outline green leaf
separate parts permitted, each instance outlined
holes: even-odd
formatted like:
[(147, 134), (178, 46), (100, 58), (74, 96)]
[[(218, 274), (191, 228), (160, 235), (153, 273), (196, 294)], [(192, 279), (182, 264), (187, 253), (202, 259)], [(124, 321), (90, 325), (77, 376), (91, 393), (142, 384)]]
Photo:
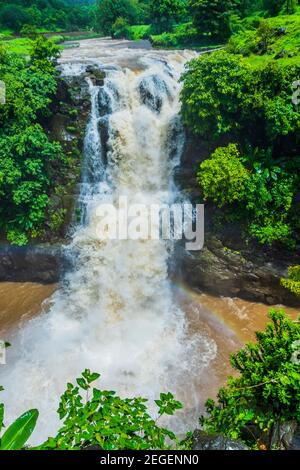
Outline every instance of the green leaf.
[(38, 410), (34, 409), (28, 411), (18, 418), (6, 431), (3, 435), (1, 441), (1, 450), (21, 450), (31, 435), (36, 425), (37, 420), (39, 415)]
[(2, 404), (0, 404), (0, 432), (3, 426), (4, 412), (4, 405)]

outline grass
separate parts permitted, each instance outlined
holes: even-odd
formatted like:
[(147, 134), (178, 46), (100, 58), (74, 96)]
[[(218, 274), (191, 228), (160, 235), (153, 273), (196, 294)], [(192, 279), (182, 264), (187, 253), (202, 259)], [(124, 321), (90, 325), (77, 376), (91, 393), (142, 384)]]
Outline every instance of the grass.
[(81, 34), (77, 34), (79, 35), (73, 34), (72, 35), (64, 34), (62, 35), (64, 41), (76, 41), (81, 40), (98, 38), (104, 36), (100, 34), (95, 32), (90, 31), (92, 32), (88, 32)]
[(6, 49), (10, 52), (23, 55), (28, 55), (30, 47), (31, 42), (30, 39), (26, 38), (18, 38), (7, 41), (8, 40), (2, 41), (0, 41), (0, 45), (4, 45)]
[(0, 39), (8, 39), (12, 37), (13, 35), (13, 31), (9, 29), (1, 29), (0, 27)]
[[(293, 15), (281, 15), (273, 18), (269, 18), (265, 20), (268, 26), (274, 31), (273, 35), (269, 40), (267, 53), (262, 54), (259, 50), (259, 44), (261, 40), (259, 36), (258, 29), (254, 27), (250, 29), (242, 30), (231, 38), (228, 47), (228, 52), (239, 53), (245, 56), (250, 63), (254, 66), (260, 67), (273, 60), (278, 60), (282, 65), (289, 64), (300, 64), (300, 9)], [(282, 28), (285, 30), (284, 34), (275, 33)]]
[[(23, 55), (28, 55), (30, 50), (31, 44), (31, 40), (28, 38), (14, 38), (16, 39), (6, 40), (0, 40), (0, 46), (3, 45), (7, 51), (13, 53)], [(52, 37), (48, 39), (52, 41), (56, 44), (58, 44), (64, 40), (64, 37), (60, 35), (52, 36)]]

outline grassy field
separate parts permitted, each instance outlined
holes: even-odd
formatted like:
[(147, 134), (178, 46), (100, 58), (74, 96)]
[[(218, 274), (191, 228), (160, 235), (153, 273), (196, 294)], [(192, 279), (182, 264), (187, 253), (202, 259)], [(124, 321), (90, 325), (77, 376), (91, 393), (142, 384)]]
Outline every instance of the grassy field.
[[(236, 34), (232, 37), (227, 48), (229, 52), (238, 53), (244, 55), (253, 66), (259, 67), (274, 59), (278, 61), (282, 64), (300, 64), (300, 8), (295, 15), (279, 16), (265, 20), (264, 36), (259, 28), (254, 28), (243, 30)], [(264, 38), (267, 42), (267, 51), (260, 50), (260, 45)]]
[[(23, 55), (28, 55), (30, 48), (31, 44), (31, 40), (27, 38), (14, 38), (16, 39), (4, 40), (0, 40), (0, 46), (2, 45), (10, 52)], [(64, 37), (60, 35), (55, 35), (48, 39), (50, 40), (56, 44), (58, 44), (64, 40)]]
[[(27, 55), (29, 52), (31, 42), (29, 38), (17, 37), (12, 36), (12, 32), (8, 30), (5, 30), (5, 35), (3, 29), (0, 33), (0, 46), (3, 45), (10, 52), (18, 54)], [(96, 38), (101, 36), (100, 34), (93, 32), (83, 31), (85, 32), (73, 32), (67, 33), (51, 32), (43, 30), (44, 31), (39, 30), (38, 32), (43, 33), (52, 41), (57, 44), (61, 44), (65, 41), (77, 41), (79, 40)]]

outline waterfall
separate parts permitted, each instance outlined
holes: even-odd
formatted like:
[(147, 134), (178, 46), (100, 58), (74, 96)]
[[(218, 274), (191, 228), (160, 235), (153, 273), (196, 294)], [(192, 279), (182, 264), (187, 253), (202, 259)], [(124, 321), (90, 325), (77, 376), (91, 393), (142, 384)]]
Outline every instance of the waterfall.
[(6, 410), (6, 421), (10, 421), (25, 410), (34, 407), (39, 409), (41, 416), (32, 442), (39, 443), (57, 430), (59, 424), (56, 412), (59, 398), (67, 383), (74, 380), (86, 368), (102, 373), (99, 387), (113, 389), (123, 396), (143, 395), (155, 400), (161, 391), (171, 390), (194, 411), (194, 420), (197, 424), (197, 380), (201, 372), (215, 357), (214, 345), (208, 339), (188, 334), (188, 326), (184, 314), (174, 300), (171, 281), (168, 277), (168, 262), (172, 252), (172, 245), (164, 240), (102, 240), (97, 237), (97, 207), (103, 203), (117, 204), (119, 196), (127, 196), (129, 203), (159, 204), (172, 202), (176, 196), (172, 176), (174, 168), (178, 164), (183, 147), (184, 133), (178, 116), (180, 108), (179, 97), (180, 85), (178, 80), (186, 60), (184, 55), (174, 54), (174, 60), (161, 61), (149, 53), (142, 70), (133, 70), (117, 67), (108, 71), (103, 88), (89, 83), (92, 108), (85, 139), (85, 160), (80, 200), (83, 217), (67, 250), (73, 260), (73, 267), (65, 277), (59, 289), (42, 315), (30, 321), (16, 333), (7, 366), (1, 370), (0, 384), (6, 388), (2, 395)]

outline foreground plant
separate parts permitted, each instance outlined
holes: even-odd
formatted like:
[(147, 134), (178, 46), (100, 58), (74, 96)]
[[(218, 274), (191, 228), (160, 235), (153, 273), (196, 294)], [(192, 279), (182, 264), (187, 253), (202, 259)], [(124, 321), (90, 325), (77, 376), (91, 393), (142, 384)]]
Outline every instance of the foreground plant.
[(177, 439), (173, 432), (158, 425), (158, 419), (165, 415), (173, 415), (175, 411), (182, 408), (182, 404), (174, 399), (171, 393), (161, 394), (160, 399), (155, 401), (158, 408), (158, 415), (156, 420), (152, 418), (146, 404), (148, 400), (140, 397), (123, 399), (117, 396), (115, 391), (105, 391), (92, 387), (92, 383), (99, 379), (99, 374), (85, 370), (81, 377), (77, 379), (77, 386), (69, 383), (65, 392), (62, 396), (58, 412), (63, 424), (56, 437), (49, 438), (38, 450), (76, 450), (94, 447), (105, 450), (119, 450), (170, 449), (176, 447)]
[[(35, 428), (39, 413), (36, 409), (28, 411), (19, 417), (15, 422), (10, 425), (2, 435), (0, 439), (0, 450), (21, 450), (29, 439)], [(3, 422), (4, 418), (4, 405), (0, 403), (0, 432), (4, 426)], [(0, 391), (4, 389), (0, 386)]]
[[(253, 448), (262, 440), (272, 447), (272, 436), (281, 425), (288, 421), (300, 422), (300, 322), (294, 322), (288, 318), (283, 310), (271, 310), (269, 316), (271, 320), (264, 332), (256, 333), (257, 344), (250, 343), (243, 349), (231, 357), (231, 366), (241, 374), (238, 378), (229, 378), (227, 387), (219, 390), (218, 401), (208, 400), (206, 404), (207, 415), (199, 420), (205, 431), (211, 433), (218, 432), (235, 439), (242, 438), (248, 431), (247, 443)], [(251, 429), (255, 429), (255, 435), (251, 435)]]

